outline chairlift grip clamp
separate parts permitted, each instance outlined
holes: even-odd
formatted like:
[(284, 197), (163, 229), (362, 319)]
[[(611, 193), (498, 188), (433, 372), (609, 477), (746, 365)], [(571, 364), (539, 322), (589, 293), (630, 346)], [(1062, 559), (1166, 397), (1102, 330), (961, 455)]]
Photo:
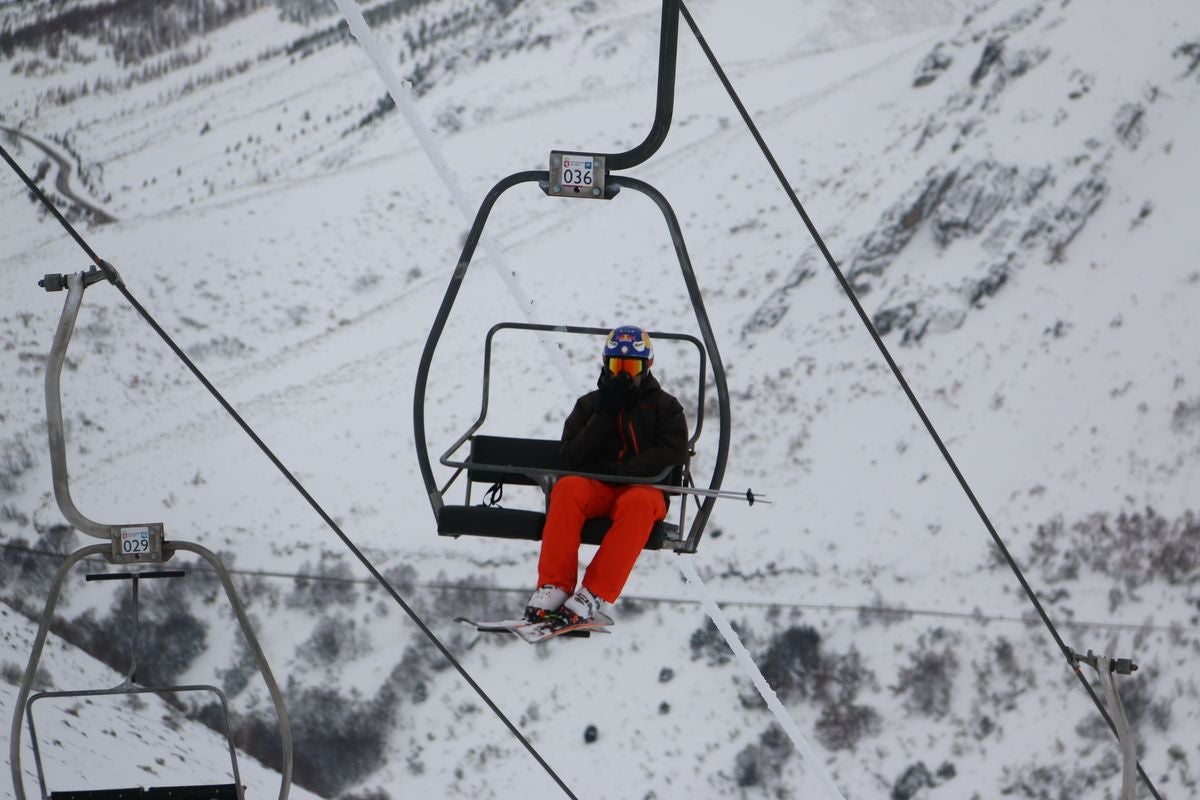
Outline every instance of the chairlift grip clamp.
[(116, 268), (108, 261), (101, 259), (99, 263), (100, 270), (103, 274), (105, 278), (119, 288), (124, 288), (124, 282)]
[[(93, 265), (87, 270), (81, 272), (83, 283), (85, 288), (101, 281), (107, 280), (118, 286), (122, 286), (123, 282), (115, 268), (107, 261), (101, 260), (99, 267)], [(68, 288), (68, 274), (49, 273), (42, 278), (37, 284), (48, 292), (57, 292)]]
[[(1115, 673), (1128, 675), (1138, 670), (1138, 665), (1128, 658), (1115, 658), (1110, 660), (1110, 670)], [(1072, 658), (1077, 664), (1081, 662), (1085, 663), (1094, 668), (1098, 668), (1097, 661), (1097, 656), (1090, 648), (1086, 655), (1082, 655), (1072, 650), (1070, 654)]]

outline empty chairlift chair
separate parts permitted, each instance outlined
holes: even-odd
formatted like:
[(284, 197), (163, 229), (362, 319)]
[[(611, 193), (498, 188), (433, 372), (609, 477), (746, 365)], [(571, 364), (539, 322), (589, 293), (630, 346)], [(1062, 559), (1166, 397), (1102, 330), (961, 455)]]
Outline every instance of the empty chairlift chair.
[[(32, 693), (32, 688), (64, 580), (71, 569), (85, 558), (120, 567), (163, 564), (180, 551), (192, 552), (208, 563), (221, 582), (249, 650), (268, 689), (279, 721), (282, 767), (279, 800), (286, 800), (290, 790), (292, 766), (291, 734), (283, 698), (226, 569), (216, 555), (196, 543), (165, 539), (163, 523), (101, 524), (81, 514), (70, 495), (61, 404), (60, 379), (65, 356), (86, 287), (107, 278), (104, 272), (96, 270), (68, 275), (49, 275), (40, 283), (49, 291), (68, 290), (46, 369), (45, 388), (53, 484), (56, 500), (65, 518), (80, 533), (103, 540), (102, 544), (88, 545), (68, 555), (55, 574), (15, 704), (10, 737), (10, 763), (16, 800), (27, 799), (21, 767), (23, 718), (27, 718), (42, 800), (244, 800), (236, 752), (229, 727), (228, 706), (224, 693), (212, 685), (144, 686), (137, 684), (139, 583), (143, 579), (181, 577), (183, 571), (123, 571), (88, 576), (90, 580), (131, 580), (133, 595), (129, 668), (124, 680), (116, 687)], [(150, 694), (164, 695), (184, 692), (207, 692), (217, 698), (225, 723), (225, 736), (230, 758), (229, 774), (203, 785), (165, 785), (148, 787), (49, 789), (32, 710), (37, 702), (45, 699)]]

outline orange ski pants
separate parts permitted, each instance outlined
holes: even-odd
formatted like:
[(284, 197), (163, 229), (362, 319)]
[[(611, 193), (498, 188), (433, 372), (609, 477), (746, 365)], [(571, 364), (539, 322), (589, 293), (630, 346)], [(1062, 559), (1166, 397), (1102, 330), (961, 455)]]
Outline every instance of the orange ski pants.
[(581, 529), (587, 518), (609, 516), (613, 522), (584, 574), (583, 585), (595, 595), (612, 604), (617, 600), (656, 522), (665, 518), (667, 507), (661, 490), (634, 484), (610, 484), (579, 476), (565, 476), (557, 481), (551, 492), (538, 566), (538, 586), (554, 585), (571, 594), (575, 591), (578, 574), (578, 553), (581, 542)]

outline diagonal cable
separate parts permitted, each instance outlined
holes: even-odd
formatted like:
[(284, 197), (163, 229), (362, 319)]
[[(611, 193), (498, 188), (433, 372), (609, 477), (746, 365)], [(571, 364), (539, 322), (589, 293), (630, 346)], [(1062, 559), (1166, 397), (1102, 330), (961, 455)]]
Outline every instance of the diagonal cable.
[[(820, 251), (925, 427), (1032, 604), (1059, 648), (1114, 734), (1118, 733), (1115, 724), (1082, 672), (1072, 650), (1067, 646), (1008, 549), (911, 388), (811, 219), (803, 207), (779, 165), (685, 5), (681, 1), (680, 11), (749, 130)], [(1162, 799), (1139, 762), (1138, 770), (1154, 797)]]
[(341, 528), (195, 364), (129, 291), (112, 265), (100, 258), (36, 184), (0, 144), (0, 155), (55, 217), (134, 308), (242, 429), (279, 471), (412, 620), (423, 633), (542, 767), (567, 796), (577, 800), (576, 796), (528, 740), (475, 680), (416, 612), (345, 533)]

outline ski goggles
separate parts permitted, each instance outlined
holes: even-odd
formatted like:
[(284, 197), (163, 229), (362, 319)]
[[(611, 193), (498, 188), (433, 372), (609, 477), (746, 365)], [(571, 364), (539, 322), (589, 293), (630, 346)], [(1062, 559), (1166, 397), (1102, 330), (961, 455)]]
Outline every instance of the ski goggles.
[(606, 361), (607, 370), (615, 376), (625, 372), (632, 377), (642, 374), (645, 365), (645, 360), (636, 358), (608, 357)]

